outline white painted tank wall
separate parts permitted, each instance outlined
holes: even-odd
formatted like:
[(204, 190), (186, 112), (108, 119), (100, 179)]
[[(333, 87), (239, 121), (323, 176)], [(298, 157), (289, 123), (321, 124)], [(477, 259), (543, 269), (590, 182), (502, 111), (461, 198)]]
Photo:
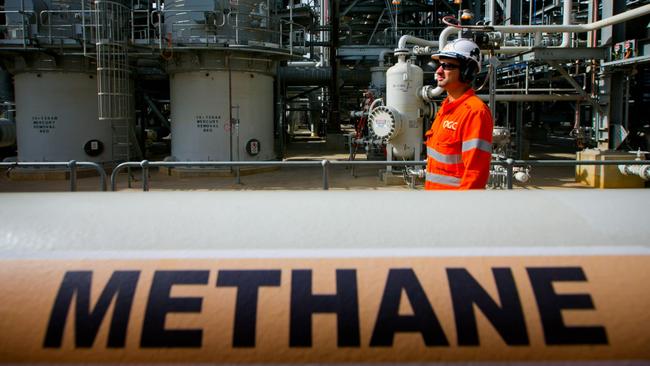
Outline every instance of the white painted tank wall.
[(388, 142), (393, 146), (393, 157), (401, 159), (419, 159), (419, 153), (421, 149), (423, 138), (423, 118), (421, 117), (424, 109), (424, 105), (422, 101), (417, 95), (418, 90), (423, 86), (423, 73), (422, 69), (406, 60), (404, 55), (398, 56), (398, 63), (389, 69), (386, 74), (386, 104), (400, 112), (404, 124), (401, 133)]
[[(112, 152), (112, 132), (109, 122), (98, 121), (97, 106), (97, 88), (95, 76), (84, 73), (58, 72), (39, 72), (37, 73), (19, 73), (14, 77), (15, 89), (18, 157), (18, 161), (67, 161), (71, 160), (103, 162), (111, 161)], [(103, 153), (94, 157), (87, 155), (83, 149), (86, 142), (93, 139), (100, 140), (104, 145)]]
[[(172, 155), (176, 161), (231, 161), (230, 146), (230, 133), (228, 123), (229, 114), (228, 71), (175, 72), (170, 78), (170, 93), (172, 129)], [(271, 160), (275, 158), (273, 132), (273, 77), (259, 73), (232, 71), (232, 106), (239, 106), (239, 110), (233, 108), (232, 114), (233, 118), (239, 117), (239, 160)], [(260, 142), (260, 151), (258, 155), (252, 156), (246, 152), (246, 143), (253, 138)], [(237, 141), (236, 132), (232, 130), (232, 160), (237, 160), (236, 147)]]

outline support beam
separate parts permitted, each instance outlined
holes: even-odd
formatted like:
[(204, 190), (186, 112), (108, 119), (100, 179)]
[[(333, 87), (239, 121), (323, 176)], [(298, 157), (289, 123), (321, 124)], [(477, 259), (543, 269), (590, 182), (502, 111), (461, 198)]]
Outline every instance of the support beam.
[(563, 66), (554, 61), (547, 62), (560, 73), (576, 90), (576, 91), (598, 111), (598, 113), (605, 113), (605, 112), (598, 103), (591, 99), (589, 96), (575, 80), (568, 73)]
[(341, 16), (345, 16), (359, 1), (360, 0), (354, 0), (341, 14)]
[(291, 101), (295, 99), (301, 98), (308, 95), (309, 94), (320, 89), (322, 87), (318, 86), (317, 87), (311, 88), (300, 93), (294, 96), (287, 99), (287, 101)]
[(608, 48), (592, 48), (585, 47), (581, 48), (533, 48), (533, 53), (532, 58), (537, 61), (554, 61), (577, 60), (588, 60), (593, 59), (597, 60), (606, 59), (609, 52)]

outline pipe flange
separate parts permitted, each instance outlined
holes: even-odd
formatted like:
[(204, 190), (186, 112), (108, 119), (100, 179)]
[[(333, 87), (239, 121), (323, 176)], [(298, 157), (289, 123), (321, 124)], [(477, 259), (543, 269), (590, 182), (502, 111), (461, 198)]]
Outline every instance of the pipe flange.
[(394, 54), (395, 56), (402, 55), (406, 55), (410, 54), (410, 52), (408, 48), (397, 48), (395, 49), (394, 50)]
[(401, 132), (401, 120), (399, 112), (392, 108), (387, 106), (378, 106), (369, 114), (370, 131), (376, 136), (383, 139), (390, 140), (396, 137)]

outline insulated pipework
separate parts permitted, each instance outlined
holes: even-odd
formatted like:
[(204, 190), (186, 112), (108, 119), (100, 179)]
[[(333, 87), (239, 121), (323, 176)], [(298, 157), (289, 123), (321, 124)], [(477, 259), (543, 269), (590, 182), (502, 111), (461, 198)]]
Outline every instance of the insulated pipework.
[[(619, 165), (618, 168), (622, 175), (636, 175), (645, 180), (646, 181), (650, 181), (650, 165)], [(646, 151), (639, 151), (634, 152), (637, 154), (635, 160), (639, 161), (642, 160), (642, 154), (649, 153)]]

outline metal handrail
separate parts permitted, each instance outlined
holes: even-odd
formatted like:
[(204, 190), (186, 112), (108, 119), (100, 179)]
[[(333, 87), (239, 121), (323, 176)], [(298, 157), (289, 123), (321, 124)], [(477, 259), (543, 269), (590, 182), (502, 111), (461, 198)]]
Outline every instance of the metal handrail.
[[(166, 17), (165, 21), (161, 21), (163, 16), (178, 14), (194, 13), (201, 14), (209, 13), (214, 15), (216, 20), (220, 18), (221, 24), (211, 24), (217, 29), (222, 29), (228, 24), (235, 33), (235, 46), (240, 44), (237, 35), (239, 31), (243, 30), (266, 33), (270, 34), (272, 38), (278, 37), (277, 41), (280, 48), (285, 48), (282, 39), (284, 35), (284, 27), (288, 25), (290, 33), (296, 28), (303, 33), (307, 33), (307, 28), (297, 23), (276, 18), (268, 15), (254, 14), (255, 17), (266, 20), (269, 25), (265, 28), (256, 28), (239, 25), (237, 21), (238, 16), (251, 15), (247, 12), (235, 11), (225, 14), (219, 11), (211, 10), (187, 10), (167, 9), (165, 10), (154, 10), (149, 13), (148, 19), (148, 23), (156, 27), (158, 33), (157, 37), (158, 49), (164, 50), (167, 43), (173, 41), (165, 38), (168, 36), (163, 32), (163, 25), (171, 25), (172, 34), (179, 30), (190, 29), (201, 29), (205, 31), (204, 37), (206, 41), (205, 43), (210, 44), (207, 39), (214, 38), (216, 44), (217, 34), (210, 34), (204, 24), (173, 23)], [(294, 46), (291, 37), (288, 47), (291, 54)], [(305, 43), (304, 38), (302, 43), (297, 45), (297, 47), (304, 46)], [(235, 18), (235, 22), (230, 23), (230, 18)], [(196, 37), (202, 37), (200, 36), (188, 36), (189, 38)], [(204, 42), (196, 42), (196, 46)], [(174, 44), (173, 48), (178, 48)]]
[[(35, 11), (31, 10), (24, 10), (24, 3), (21, 10), (4, 10), (0, 11), (0, 14), (18, 14), (22, 16), (21, 23), (19, 26), (21, 30), (21, 34), (22, 38), (23, 48), (27, 48), (27, 41), (28, 37), (27, 33), (27, 29), (30, 24), (28, 21), (30, 16), (35, 16)], [(0, 25), (0, 28), (4, 28), (8, 30), (12, 27), (18, 28), (18, 25), (7, 22), (6, 24)]]
[(93, 162), (80, 162), (73, 160), (66, 162), (0, 162), (0, 167), (7, 167), (10, 169), (17, 167), (50, 167), (54, 168), (67, 167), (70, 171), (70, 191), (73, 192), (77, 190), (77, 168), (89, 167), (94, 169), (99, 173), (100, 187), (100, 191), (106, 191), (107, 188), (106, 183), (106, 174), (102, 166)]
[[(230, 167), (255, 166), (260, 167), (321, 166), (322, 174), (323, 190), (329, 190), (329, 166), (390, 166), (425, 166), (427, 161), (365, 161), (331, 160), (322, 160), (284, 161), (245, 161), (233, 162), (201, 161), (169, 162), (162, 161), (152, 162), (145, 160), (138, 162), (128, 162), (122, 163), (115, 167), (110, 177), (111, 191), (115, 191), (117, 175), (123, 169), (129, 167), (137, 167), (142, 168), (143, 191), (149, 191), (149, 168), (154, 167)], [(507, 189), (513, 189), (514, 166), (547, 166), (552, 167), (586, 165), (602, 166), (607, 165), (650, 165), (650, 160), (617, 160), (601, 161), (591, 160), (587, 161), (567, 160), (519, 160), (508, 159), (500, 161), (491, 161), (491, 166), (505, 166), (507, 173)], [(239, 169), (236, 169), (237, 178), (239, 182)]]
[[(145, 35), (146, 35), (145, 39), (148, 45), (150, 43), (151, 39), (150, 35), (152, 26), (150, 15), (150, 11), (146, 9), (132, 9), (130, 13), (131, 21), (131, 40), (130, 38), (131, 43), (136, 43), (136, 32), (138, 33), (144, 31)], [(145, 14), (146, 16), (147, 24), (143, 25), (142, 24), (136, 25), (135, 22), (135, 14)], [(141, 37), (137, 39), (142, 39)]]
[[(250, 161), (230, 162), (224, 161), (220, 162), (214, 161), (197, 161), (167, 162), (163, 161), (151, 162), (147, 160), (139, 162), (125, 162), (118, 165), (114, 168), (110, 178), (111, 184), (111, 191), (115, 191), (116, 185), (116, 178), (118, 173), (125, 168), (130, 167), (138, 167), (142, 168), (142, 173), (143, 191), (149, 191), (149, 184), (148, 169), (152, 167), (213, 167), (211, 168), (224, 167), (259, 166), (268, 167), (299, 166), (323, 166), (324, 171), (329, 163), (329, 160), (315, 161)], [(327, 181), (327, 175), (325, 171), (323, 173), (323, 187), (328, 186)]]
[[(156, 161), (125, 162), (118, 165), (114, 168), (110, 177), (111, 192), (116, 190), (116, 182), (118, 173), (126, 168), (133, 167), (142, 168), (143, 191), (149, 191), (149, 167), (225, 167), (238, 168), (244, 166), (267, 167), (321, 167), (323, 190), (329, 190), (329, 166), (377, 166), (381, 167), (396, 166), (409, 167), (426, 165), (426, 161), (370, 161), (328, 160), (323, 160), (275, 161), (241, 161), (237, 162), (229, 161), (188, 161), (178, 162)], [(587, 165), (599, 166), (616, 165), (650, 165), (650, 160), (610, 160), (606, 161), (594, 160), (522, 160), (507, 159), (498, 161), (491, 161), (491, 166), (506, 166), (507, 189), (513, 189), (514, 167), (520, 166), (555, 167), (563, 167)], [(14, 168), (19, 167), (52, 167), (56, 168), (65, 167), (70, 169), (70, 191), (77, 191), (77, 168), (82, 167), (94, 168), (99, 174), (101, 192), (107, 190), (107, 176), (102, 166), (93, 162), (79, 162), (72, 160), (67, 162), (0, 162), (0, 167)], [(239, 182), (239, 169), (236, 169), (237, 178)]]

